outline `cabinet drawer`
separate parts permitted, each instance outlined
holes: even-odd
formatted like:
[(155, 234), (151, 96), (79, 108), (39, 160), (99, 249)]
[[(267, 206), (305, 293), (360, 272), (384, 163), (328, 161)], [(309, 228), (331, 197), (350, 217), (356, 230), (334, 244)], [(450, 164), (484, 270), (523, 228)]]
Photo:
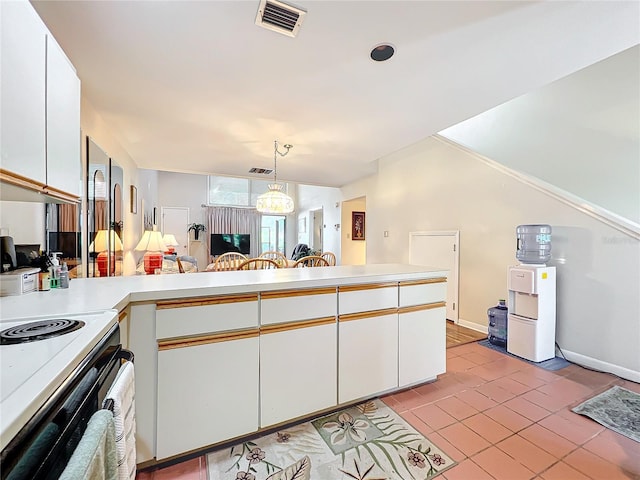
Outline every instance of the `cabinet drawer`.
[(424, 280), (401, 282), (399, 289), (399, 307), (407, 306), (427, 304), (446, 301), (447, 289), (446, 277), (441, 278), (427, 279)]
[(296, 290), (268, 292), (261, 294), (260, 308), (261, 312), (260, 323), (264, 325), (300, 321), (324, 317), (335, 317), (337, 310), (337, 297), (335, 288), (323, 288), (319, 289)]
[(159, 302), (156, 307), (156, 339), (187, 337), (217, 332), (250, 328), (258, 326), (258, 298), (257, 294), (214, 297), (198, 299), (188, 299), (183, 301)]
[(396, 283), (386, 283), (384, 284), (373, 284), (339, 287), (339, 314), (345, 314), (376, 310), (380, 310), (397, 307), (398, 303), (398, 287)]

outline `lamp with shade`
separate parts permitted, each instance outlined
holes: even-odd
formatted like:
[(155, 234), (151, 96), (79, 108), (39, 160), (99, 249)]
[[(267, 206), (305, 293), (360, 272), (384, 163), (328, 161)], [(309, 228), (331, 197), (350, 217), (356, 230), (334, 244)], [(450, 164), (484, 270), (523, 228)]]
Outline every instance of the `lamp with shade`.
[(136, 251), (146, 251), (143, 258), (144, 262), (144, 267), (146, 274), (150, 275), (154, 274), (156, 269), (162, 269), (163, 253), (167, 248), (163, 240), (161, 232), (153, 230), (146, 230), (141, 239), (135, 248)]
[(173, 234), (165, 233), (162, 239), (164, 244), (167, 246), (167, 251), (164, 253), (171, 254), (175, 254), (175, 247), (179, 245), (179, 244)]
[(97, 257), (97, 264), (100, 277), (111, 275), (115, 275), (115, 257), (113, 253), (115, 251), (123, 251), (123, 246), (121, 240), (115, 231), (111, 230), (99, 230), (94, 240), (89, 247), (89, 251), (96, 252), (100, 252)]
[(283, 191), (283, 185), (277, 183), (277, 155), (284, 157), (292, 147), (289, 143), (282, 146), (287, 150), (281, 153), (278, 148), (278, 141), (274, 140), (274, 183), (268, 185), (268, 191), (258, 197), (256, 207), (258, 212), (270, 214), (284, 214), (293, 212), (294, 208), (294, 203), (292, 198)]

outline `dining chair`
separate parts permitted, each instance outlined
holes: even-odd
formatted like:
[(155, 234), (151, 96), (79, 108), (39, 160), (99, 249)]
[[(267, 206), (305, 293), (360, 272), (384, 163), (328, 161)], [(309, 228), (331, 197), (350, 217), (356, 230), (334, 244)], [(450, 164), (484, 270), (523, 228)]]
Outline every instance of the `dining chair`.
[(320, 256), (307, 256), (302, 258), (295, 262), (292, 268), (313, 267), (319, 267), (330, 266), (326, 259)]
[(282, 252), (274, 251), (267, 251), (260, 254), (259, 258), (265, 258), (273, 260), (281, 267), (287, 267), (287, 260), (286, 256)]
[(243, 262), (248, 259), (245, 255), (235, 252), (227, 252), (217, 257), (214, 264), (212, 271), (224, 271), (237, 270), (237, 267)]
[(335, 266), (336, 264), (336, 257), (334, 253), (329, 251), (328, 251), (321, 253), (321, 257), (325, 259), (327, 262), (329, 266)]
[(271, 269), (275, 269), (280, 268), (279, 264), (274, 260), (266, 258), (252, 258), (246, 260), (240, 264), (237, 268), (237, 270), (250, 270)]

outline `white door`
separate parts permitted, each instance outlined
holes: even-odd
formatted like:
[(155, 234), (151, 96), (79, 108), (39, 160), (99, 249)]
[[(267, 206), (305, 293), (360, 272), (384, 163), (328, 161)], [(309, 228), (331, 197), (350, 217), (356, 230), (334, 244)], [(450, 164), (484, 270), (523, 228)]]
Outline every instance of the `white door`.
[(410, 232), (409, 247), (409, 263), (415, 265), (423, 265), (450, 270), (447, 282), (446, 318), (457, 323), (459, 316), (458, 311), (459, 239), (459, 231), (449, 231), (445, 232)]
[(174, 235), (179, 245), (175, 247), (178, 256), (184, 255), (188, 255), (188, 240), (189, 208), (185, 207), (161, 207), (161, 214), (162, 217), (161, 228), (163, 235), (168, 233)]

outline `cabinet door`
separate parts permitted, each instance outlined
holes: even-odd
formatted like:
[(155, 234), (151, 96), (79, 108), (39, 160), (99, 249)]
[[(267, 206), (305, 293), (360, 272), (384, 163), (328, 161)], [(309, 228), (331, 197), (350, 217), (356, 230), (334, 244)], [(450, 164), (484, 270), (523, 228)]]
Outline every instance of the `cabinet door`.
[(162, 343), (159, 344), (158, 361), (157, 412), (157, 435), (156, 456), (158, 460), (256, 431), (258, 427), (259, 338), (258, 330), (244, 332), (232, 332), (225, 338), (221, 335), (212, 337), (209, 343), (190, 346), (187, 342), (184, 347), (163, 349)]
[(334, 317), (326, 320), (320, 320), (314, 325), (313, 321), (288, 324), (261, 330), (260, 343), (260, 383), (261, 405), (261, 427), (272, 425), (337, 405), (337, 325)]
[(47, 185), (77, 197), (81, 195), (81, 158), (80, 147), (81, 143), (80, 134), (80, 82), (73, 66), (52, 36), (47, 36), (47, 71), (46, 100), (47, 108), (46, 112), (47, 128)]
[(432, 308), (428, 305), (404, 309), (400, 309), (399, 320), (399, 387), (404, 387), (410, 385), (435, 379), (437, 375), (445, 372), (446, 368), (446, 309), (442, 304), (436, 308)]
[(370, 396), (394, 388), (398, 387), (398, 315), (395, 310), (393, 313), (369, 312), (361, 314), (339, 316), (338, 387), (338, 398), (339, 404)]
[(16, 2), (0, 1), (0, 105), (0, 166), (4, 169), (42, 184), (46, 184), (45, 159), (45, 62), (46, 28), (29, 2)]

